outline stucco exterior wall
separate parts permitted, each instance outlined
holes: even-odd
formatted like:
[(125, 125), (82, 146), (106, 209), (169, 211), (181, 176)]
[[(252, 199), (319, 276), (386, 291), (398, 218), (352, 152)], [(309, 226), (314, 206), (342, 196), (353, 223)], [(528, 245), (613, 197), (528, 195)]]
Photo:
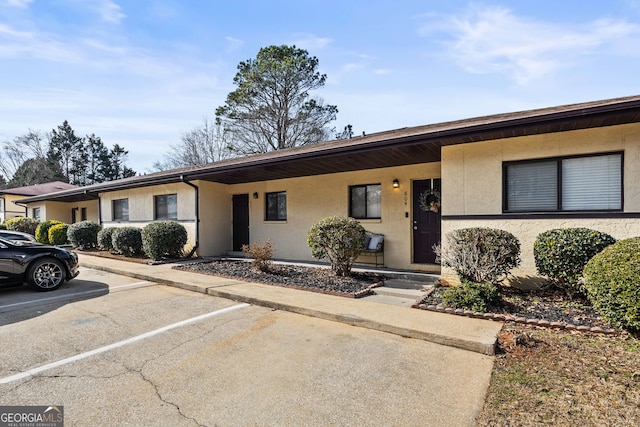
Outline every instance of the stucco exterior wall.
[(3, 212), (0, 212), (1, 217), (0, 221), (3, 222), (7, 219), (20, 216), (26, 216), (26, 211), (24, 206), (16, 205), (14, 202), (24, 198), (26, 196), (20, 196), (8, 194), (3, 195), (4, 203), (4, 208)]
[(57, 220), (68, 224), (72, 224), (72, 209), (76, 209), (76, 222), (81, 221), (81, 209), (86, 207), (87, 213), (87, 220), (97, 222), (99, 222), (98, 208), (98, 204), (97, 200), (92, 200), (88, 201), (78, 202), (73, 203), (57, 202), (48, 201), (44, 202), (32, 203), (28, 204), (28, 216), (33, 217), (33, 210), (40, 207), (40, 221), (51, 220)]
[[(522, 266), (513, 272), (517, 279), (536, 280), (535, 263), (533, 257), (533, 244), (538, 234), (549, 229), (571, 227), (587, 227), (611, 234), (614, 238), (621, 239), (640, 235), (640, 218), (575, 218), (580, 214), (574, 214), (567, 218), (551, 219), (542, 214), (533, 219), (502, 219), (502, 167), (503, 162), (532, 159), (622, 151), (624, 155), (623, 180), (624, 192), (624, 213), (640, 213), (640, 124), (623, 125), (542, 135), (530, 136), (442, 147), (442, 236), (455, 229), (481, 226), (503, 229), (511, 232), (520, 239), (522, 251)], [(443, 269), (443, 277), (451, 279), (455, 277), (449, 269)], [(474, 219), (473, 215), (496, 215), (492, 218)], [(455, 219), (446, 218), (455, 215)]]
[[(160, 185), (101, 193), (100, 198), (102, 222), (103, 227), (137, 226), (141, 228), (154, 221), (154, 196), (173, 194), (177, 194), (178, 217), (176, 221), (182, 224), (188, 232), (188, 241), (184, 249), (189, 250), (195, 245), (195, 189), (181, 182), (176, 184)], [(113, 200), (128, 199), (129, 215), (129, 221), (117, 221), (113, 219)]]
[[(385, 234), (385, 265), (394, 268), (409, 268), (424, 267), (411, 264), (412, 256), (411, 180), (440, 178), (440, 163), (424, 164), (326, 175), (243, 184), (229, 186), (229, 205), (232, 194), (249, 194), (250, 214), (250, 242), (263, 242), (269, 239), (275, 246), (274, 257), (283, 259), (304, 260), (313, 260), (306, 239), (307, 232), (314, 223), (323, 218), (334, 215), (349, 216), (349, 185), (381, 184), (381, 220), (360, 220), (368, 231)], [(265, 193), (286, 191), (287, 203), (287, 221), (265, 221)], [(400, 187), (395, 189), (391, 186), (394, 179), (400, 180)], [(259, 194), (258, 199), (251, 197), (255, 191)]]
[(227, 185), (202, 181), (195, 181), (194, 184), (198, 186), (200, 198), (199, 206), (200, 216), (200, 237), (198, 254), (205, 256), (219, 256), (223, 255), (232, 248), (232, 210), (231, 197)]

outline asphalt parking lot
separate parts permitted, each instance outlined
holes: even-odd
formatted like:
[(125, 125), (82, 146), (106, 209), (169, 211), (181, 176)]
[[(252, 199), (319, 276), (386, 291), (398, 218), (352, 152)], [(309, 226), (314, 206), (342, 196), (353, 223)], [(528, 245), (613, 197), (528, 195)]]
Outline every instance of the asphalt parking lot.
[(365, 425), (474, 425), (474, 418), (482, 404), (491, 369), (491, 357), (417, 340), (329, 321), (236, 302), (104, 272), (83, 268), (79, 277), (53, 292), (37, 293), (25, 288), (0, 290), (0, 401), (2, 405), (64, 405), (65, 425), (111, 426), (115, 425), (156, 426), (321, 425), (326, 426)]

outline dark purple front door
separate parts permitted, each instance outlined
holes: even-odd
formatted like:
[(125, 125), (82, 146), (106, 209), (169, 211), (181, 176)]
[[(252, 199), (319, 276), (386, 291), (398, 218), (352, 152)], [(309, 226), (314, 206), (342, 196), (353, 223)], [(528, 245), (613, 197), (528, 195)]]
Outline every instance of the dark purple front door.
[(413, 263), (434, 264), (436, 261), (436, 256), (433, 250), (433, 246), (439, 243), (441, 238), (441, 216), (439, 207), (441, 186), (441, 179), (414, 180), (412, 189), (413, 193)]

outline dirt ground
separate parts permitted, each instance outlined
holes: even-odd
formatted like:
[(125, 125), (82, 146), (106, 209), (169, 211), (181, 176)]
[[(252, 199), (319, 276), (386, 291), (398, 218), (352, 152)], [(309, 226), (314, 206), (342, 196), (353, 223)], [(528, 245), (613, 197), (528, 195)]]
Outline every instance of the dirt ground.
[(477, 422), (482, 426), (533, 426), (542, 425), (565, 426), (640, 426), (640, 339), (627, 334), (612, 336), (537, 328), (522, 325), (506, 324), (499, 338), (500, 350), (496, 359), (484, 408)]

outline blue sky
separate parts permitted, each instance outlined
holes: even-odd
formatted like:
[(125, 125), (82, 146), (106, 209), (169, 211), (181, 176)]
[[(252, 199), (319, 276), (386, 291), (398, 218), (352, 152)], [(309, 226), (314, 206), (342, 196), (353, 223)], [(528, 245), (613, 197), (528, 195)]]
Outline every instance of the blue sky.
[(234, 87), (232, 83), (239, 62), (254, 57), (262, 46), (294, 44), (320, 59), (320, 71), (328, 75), (326, 86), (314, 94), (339, 107), (336, 129), (352, 124), (356, 133), (381, 131), (498, 113), (640, 94), (640, 0), (608, 0), (432, 1), (266, 0), (262, 1), (130, 0), (0, 0), (0, 143), (33, 130), (49, 131), (67, 119), (79, 136), (95, 133), (109, 146), (117, 143), (129, 150), (129, 165), (138, 172), (146, 172), (180, 139), (181, 134), (200, 124), (205, 116), (211, 117)]

